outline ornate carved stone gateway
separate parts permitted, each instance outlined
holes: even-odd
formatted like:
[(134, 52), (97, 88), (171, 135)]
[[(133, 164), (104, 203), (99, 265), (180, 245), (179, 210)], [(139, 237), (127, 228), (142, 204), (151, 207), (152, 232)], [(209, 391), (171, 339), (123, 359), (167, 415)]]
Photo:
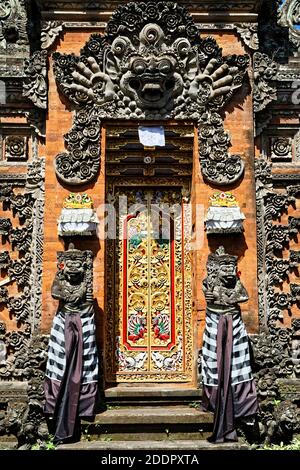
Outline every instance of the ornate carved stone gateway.
[(231, 136), (224, 130), (221, 113), (237, 89), (241, 87), (249, 61), (247, 55), (232, 55), (223, 57), (221, 49), (212, 37), (200, 38), (198, 29), (184, 8), (172, 2), (133, 2), (116, 9), (107, 25), (105, 35), (93, 34), (81, 51), (79, 56), (54, 53), (54, 72), (60, 90), (74, 106), (75, 116), (73, 127), (65, 136), (65, 144), (68, 152), (59, 153), (55, 160), (56, 175), (66, 183), (75, 185), (90, 182), (99, 171), (100, 146), (99, 142), (101, 121), (105, 119), (163, 120), (172, 119), (194, 121), (198, 123), (200, 146), (199, 156), (203, 174), (210, 183), (225, 185), (233, 183), (241, 177), (245, 166), (240, 156), (227, 154)]
[(191, 273), (190, 232), (190, 209), (187, 196), (188, 190), (185, 185), (180, 187), (150, 189), (146, 187), (137, 191), (132, 187), (114, 187), (114, 198), (118, 216), (116, 240), (108, 241), (107, 265), (109, 269), (107, 287), (106, 337), (106, 382), (191, 382), (193, 374), (193, 350), (191, 304)]
[[(254, 350), (252, 369), (260, 405), (257, 426), (252, 426), (251, 444), (290, 442), (300, 430), (300, 117), (300, 53), (299, 0), (197, 0), (159, 1), (0, 0), (0, 443), (25, 449), (37, 442), (44, 449), (50, 434), (43, 416), (43, 388), (50, 331), (58, 305), (51, 295), (51, 285), (57, 269), (57, 253), (65, 253), (70, 241), (78, 251), (93, 253), (93, 283), (89, 276), (89, 293), (93, 287), (97, 349), (99, 353), (99, 386), (103, 388), (99, 405), (108, 409), (122, 403), (152, 404), (155, 394), (155, 411), (174, 402), (184, 404), (200, 399), (200, 367), (207, 319), (206, 304), (202, 289), (206, 260), (222, 246), (238, 261), (239, 271), (232, 273), (244, 283), (250, 300), (241, 304), (241, 316)], [(198, 420), (187, 436), (201, 439)], [(110, 210), (118, 225), (105, 224)]]

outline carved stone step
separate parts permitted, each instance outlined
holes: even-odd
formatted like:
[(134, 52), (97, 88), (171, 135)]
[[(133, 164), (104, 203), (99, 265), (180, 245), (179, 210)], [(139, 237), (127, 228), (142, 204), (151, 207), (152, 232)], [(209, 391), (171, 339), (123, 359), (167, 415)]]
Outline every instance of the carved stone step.
[(158, 441), (168, 438), (172, 440), (188, 439), (193, 440), (206, 439), (212, 432), (213, 415), (188, 406), (135, 407), (117, 407), (106, 411), (96, 416), (94, 422), (82, 421), (82, 438), (90, 440), (105, 440), (120, 441), (127, 440), (131, 441), (152, 440)]
[(78, 443), (69, 444), (65, 444), (58, 446), (58, 450), (105, 450), (114, 451), (123, 450), (144, 451), (163, 450), (181, 451), (186, 450), (186, 451), (209, 450), (249, 450), (248, 446), (242, 442), (216, 444), (212, 444), (203, 440), (192, 441), (188, 440), (173, 440), (175, 441), (167, 440), (153, 442), (149, 440), (147, 441), (124, 441), (118, 442), (100, 441), (90, 442), (82, 441)]
[(202, 391), (201, 389), (191, 388), (173, 388), (165, 386), (153, 387), (129, 387), (124, 386), (120, 387), (114, 387), (106, 389), (104, 393), (106, 404), (127, 405), (134, 404), (135, 406), (140, 405), (169, 405), (167, 404), (176, 405), (182, 405), (193, 402), (197, 403), (201, 401)]

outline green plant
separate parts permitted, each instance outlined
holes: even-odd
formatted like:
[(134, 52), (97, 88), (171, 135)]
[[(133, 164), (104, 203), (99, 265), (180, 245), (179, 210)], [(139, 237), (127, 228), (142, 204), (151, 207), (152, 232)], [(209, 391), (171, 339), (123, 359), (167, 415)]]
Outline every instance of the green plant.
[(200, 402), (191, 402), (190, 404), (189, 402), (189, 407), (197, 409), (200, 407)]
[(54, 440), (54, 436), (53, 435), (49, 435), (48, 439), (46, 441), (38, 440), (37, 441), (34, 445), (31, 446), (31, 450), (56, 450), (56, 446), (53, 441)]
[(275, 444), (265, 445), (261, 447), (256, 448), (256, 450), (296, 450), (300, 451), (300, 438), (294, 438), (291, 443), (286, 445), (282, 442), (279, 444)]
[(278, 407), (281, 402), (281, 400), (275, 399), (274, 398), (273, 403), (276, 408), (277, 405)]

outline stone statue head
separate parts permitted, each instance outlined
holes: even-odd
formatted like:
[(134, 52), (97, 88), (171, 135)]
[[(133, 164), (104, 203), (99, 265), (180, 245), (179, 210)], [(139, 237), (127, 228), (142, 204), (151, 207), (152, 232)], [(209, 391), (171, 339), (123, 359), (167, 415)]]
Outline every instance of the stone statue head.
[(213, 269), (215, 276), (215, 281), (220, 284), (226, 287), (230, 288), (234, 288), (238, 279), (237, 274), (237, 256), (226, 254), (223, 245), (217, 249), (215, 253), (209, 255), (208, 257), (207, 270), (209, 274)]
[(58, 259), (59, 261), (58, 266), (65, 279), (72, 284), (76, 284), (82, 282), (87, 268), (86, 253), (83, 251), (75, 249), (73, 244), (70, 244), (68, 250), (64, 252), (60, 252), (58, 255)]

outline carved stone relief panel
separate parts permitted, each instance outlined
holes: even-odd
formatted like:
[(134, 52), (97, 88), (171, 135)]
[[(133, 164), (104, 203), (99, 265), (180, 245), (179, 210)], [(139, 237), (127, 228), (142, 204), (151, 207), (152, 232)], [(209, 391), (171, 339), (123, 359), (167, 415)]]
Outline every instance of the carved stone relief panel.
[(69, 184), (83, 184), (93, 179), (99, 170), (100, 142), (99, 130), (103, 119), (165, 120), (170, 118), (198, 122), (201, 153), (199, 157), (203, 174), (209, 182), (225, 185), (237, 181), (243, 173), (244, 164), (240, 156), (228, 154), (231, 136), (224, 130), (221, 112), (237, 90), (242, 86), (249, 60), (247, 55), (232, 55), (223, 57), (221, 49), (212, 37), (200, 38), (196, 25), (183, 7), (171, 2), (146, 3), (134, 2), (116, 9), (107, 25), (106, 35), (93, 34), (81, 51), (80, 56), (53, 53), (54, 71), (58, 87), (74, 107), (75, 115), (73, 127), (64, 137), (67, 151), (57, 155), (55, 162), (57, 177)]
[[(272, 174), (272, 163), (265, 158), (261, 157), (257, 160), (256, 169), (257, 217), (259, 311), (261, 334), (252, 336), (257, 384), (257, 388), (261, 403), (260, 410), (260, 419), (262, 426), (262, 434), (266, 442), (270, 442), (276, 439), (290, 440), (293, 432), (299, 432), (300, 426), (300, 418), (297, 403), (299, 392), (297, 381), (299, 377), (299, 323), (298, 314), (300, 295), (300, 288), (298, 271), (300, 259), (299, 240), (300, 221), (299, 216), (300, 182), (299, 174)], [(274, 404), (274, 400), (280, 400), (281, 405), (280, 411)]]
[(1, 156), (0, 161), (11, 162), (11, 163), (18, 162), (26, 162), (30, 159), (31, 155), (32, 132), (28, 126), (18, 126), (10, 124), (2, 124), (0, 131), (0, 154)]
[(5, 160), (10, 161), (26, 161), (28, 158), (28, 138), (25, 136), (7, 136), (5, 139)]
[(38, 324), (41, 311), (41, 284), (43, 221), (43, 191), (41, 185), (43, 181), (43, 160), (35, 160), (28, 165), (28, 172), (18, 179), (15, 174), (9, 175), (5, 174), (0, 177), (0, 201), (2, 214), (8, 214), (0, 219), (0, 231), (5, 238), (4, 243), (4, 248), (0, 253), (0, 263), (2, 283), (0, 295), (0, 300), (3, 316), (10, 314), (10, 319), (16, 323), (16, 329), (8, 331), (4, 322), (0, 324), (5, 328), (1, 334), (1, 338), (4, 343), (7, 352), (5, 366), (0, 367), (0, 379), (16, 379), (21, 380), (25, 378), (24, 361), (28, 360), (28, 346), (30, 338)]
[(264, 131), (261, 137), (261, 146), (264, 153), (275, 165), (280, 163), (281, 167), (285, 163), (295, 162), (294, 163), (300, 162), (300, 146), (299, 135), (300, 131), (298, 126), (295, 125), (291, 126), (285, 125), (279, 126), (273, 125), (269, 125)]

